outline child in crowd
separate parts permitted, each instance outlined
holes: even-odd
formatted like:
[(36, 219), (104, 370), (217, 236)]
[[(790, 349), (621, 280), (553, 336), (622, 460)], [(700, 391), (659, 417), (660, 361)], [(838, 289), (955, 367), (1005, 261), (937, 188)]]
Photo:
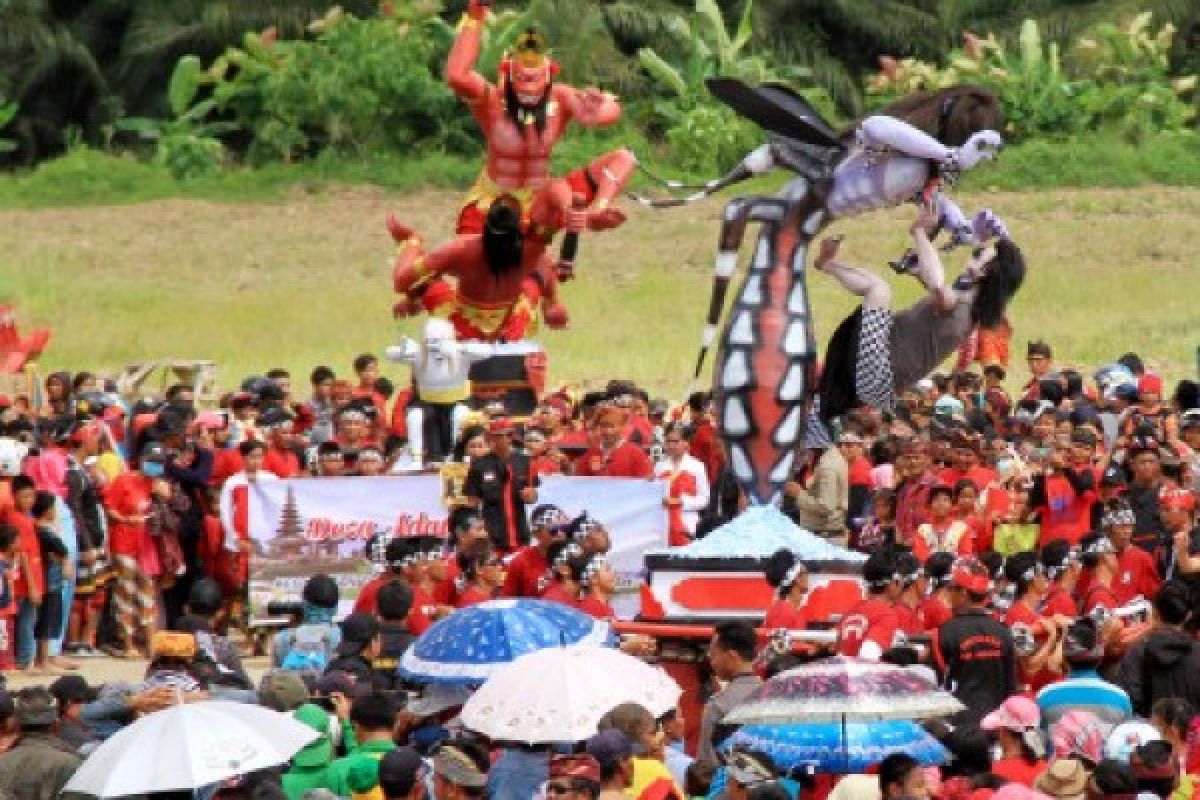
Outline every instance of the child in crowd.
[(73, 579), (73, 567), (68, 557), (68, 551), (58, 532), (58, 525), (56, 497), (51, 491), (37, 491), (31, 511), (43, 557), (43, 570), (45, 594), (39, 608), (34, 628), (34, 634), (36, 641), (35, 670), (44, 674), (69, 666), (65, 662), (49, 653), (51, 644), (61, 636), (64, 618), (63, 597), (64, 582)]
[(16, 605), (13, 584), (18, 567), (19, 552), (18, 533), (14, 527), (7, 525), (0, 525), (0, 672), (6, 672), (15, 668), (15, 629)]

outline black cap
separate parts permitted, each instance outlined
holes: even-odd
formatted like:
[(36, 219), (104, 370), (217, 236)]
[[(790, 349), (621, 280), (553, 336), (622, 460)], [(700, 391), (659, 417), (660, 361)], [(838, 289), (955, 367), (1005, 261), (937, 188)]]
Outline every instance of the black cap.
[(385, 754), (378, 764), (378, 782), (386, 798), (396, 798), (407, 796), (425, 772), (425, 764), (419, 753), (411, 747), (399, 747)]
[(18, 723), (22, 729), (52, 727), (58, 721), (58, 705), (55, 696), (47, 689), (43, 687), (28, 687), (18, 691), (16, 697), (16, 706), (15, 711)]
[(285, 409), (276, 406), (272, 406), (265, 409), (258, 414), (256, 421), (258, 427), (265, 429), (277, 426), (295, 419), (295, 415)]
[(622, 732), (612, 727), (600, 732), (586, 741), (585, 746), (585, 752), (595, 758), (603, 770), (607, 771), (614, 765), (633, 756), (633, 745), (629, 738)]
[(50, 685), (49, 690), (61, 706), (71, 702), (79, 702), (86, 703), (94, 701), (98, 693), (97, 689), (90, 687), (84, 677), (79, 675), (67, 675), (57, 679)]
[(1100, 483), (1101, 486), (1125, 486), (1127, 482), (1123, 469), (1118, 466), (1109, 466), (1103, 473)]
[(360, 682), (350, 673), (343, 670), (332, 670), (322, 675), (316, 682), (313, 687), (316, 694), (327, 695), (339, 693), (344, 695), (352, 700), (369, 694), (372, 688), (369, 683)]
[(327, 609), (337, 608), (339, 598), (339, 591), (336, 582), (329, 576), (321, 572), (310, 577), (305, 584), (302, 595), (303, 601), (311, 605)]
[(215, 580), (204, 578), (194, 582), (188, 593), (187, 602), (189, 609), (193, 614), (208, 615), (216, 614), (224, 604), (220, 587)]
[(344, 618), (340, 624), (342, 635), (342, 640), (338, 647), (338, 652), (357, 652), (363, 649), (379, 632), (379, 624), (374, 614), (355, 612)]
[(141, 461), (150, 461), (154, 462), (165, 463), (167, 456), (167, 452), (165, 447), (161, 442), (152, 441), (145, 444), (141, 451)]

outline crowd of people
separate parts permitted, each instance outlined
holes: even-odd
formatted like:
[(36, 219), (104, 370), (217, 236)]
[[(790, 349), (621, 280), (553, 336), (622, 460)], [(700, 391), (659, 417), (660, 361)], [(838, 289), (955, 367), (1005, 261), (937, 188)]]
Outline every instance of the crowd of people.
[[(405, 470), (407, 393), (394, 391), (371, 355), (354, 360), (352, 382), (321, 366), (311, 372), (311, 396), (300, 399), (283, 369), (246, 381), (214, 410), (198, 410), (190, 387), (172, 386), (162, 399), (126, 404), (91, 374), (50, 374), (41, 397), (1, 398), (0, 554), (4, 668), (56, 680), (0, 697), (0, 790), (53, 798), (90, 749), (130, 720), (184, 699), (225, 698), (286, 710), (321, 735), (285, 768), (220, 789), (224, 796), (278, 793), (295, 800), (314, 790), (371, 798), (589, 796), (834, 797), (1098, 797), (1189, 797), (1200, 762), (1200, 642), (1200, 537), (1195, 530), (1195, 503), (1200, 482), (1200, 391), (1184, 380), (1167, 400), (1161, 380), (1132, 353), (1090, 375), (1055, 365), (1050, 346), (1034, 341), (1027, 350), (1030, 379), (1012, 395), (1002, 366), (931, 376), (901, 396), (893, 411), (852, 410), (785, 487), (781, 507), (800, 527), (867, 555), (863, 600), (837, 620), (837, 644), (780, 646), (763, 632), (823, 626), (807, 615), (808, 575), (796, 554), (781, 550), (764, 569), (777, 597), (760, 629), (738, 621), (718, 626), (707, 652), (705, 706), (691, 756), (683, 751), (686, 724), (678, 710), (657, 719), (638, 706), (614, 708), (593, 739), (551, 749), (483, 741), (455, 723), (466, 693), (406, 684), (395, 669), (415, 637), (455, 609), (497, 597), (541, 597), (611, 621), (616, 578), (605, 557), (613, 542), (594, 515), (569, 516), (538, 498), (539, 479), (555, 473), (662, 480), (670, 545), (685, 545), (735, 517), (747, 504), (724, 462), (707, 393), (675, 409), (624, 380), (579, 397), (565, 390), (546, 395), (531, 416), (518, 422), (493, 404), (477, 410), (462, 425), (448, 462), (456, 476), (448, 540), (415, 535), (368, 546), (382, 569), (338, 623), (339, 585), (327, 575), (310, 576), (291, 624), (269, 638), (269, 669), (257, 686), (241, 661), (254, 638), (239, 637), (250, 550), (245, 488), (257, 481), (300, 477), (379, 476)], [(953, 759), (932, 773), (901, 753), (882, 762), (876, 774), (836, 779), (780, 770), (765, 753), (719, 747), (729, 730), (720, 720), (778, 671), (833, 653), (927, 669), (966, 706), (957, 718), (931, 727)], [(143, 683), (90, 686), (77, 669), (100, 653), (151, 660)]]

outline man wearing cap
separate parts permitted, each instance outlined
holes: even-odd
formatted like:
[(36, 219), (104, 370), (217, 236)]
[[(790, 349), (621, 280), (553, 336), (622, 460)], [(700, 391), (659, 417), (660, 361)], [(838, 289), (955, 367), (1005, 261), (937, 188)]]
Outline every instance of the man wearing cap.
[(758, 750), (735, 746), (722, 756), (725, 780), (724, 789), (717, 800), (746, 800), (753, 789), (778, 779), (778, 773), (774, 762), (769, 755)]
[(1125, 496), (1136, 517), (1132, 542), (1149, 553), (1155, 558), (1163, 575), (1171, 542), (1167, 540), (1164, 527), (1159, 514), (1159, 494), (1167, 484), (1163, 476), (1161, 456), (1156, 440), (1135, 436), (1127, 451), (1127, 461), (1131, 478), (1128, 484)]
[(1042, 340), (1028, 341), (1026, 359), (1031, 376), (1030, 380), (1022, 387), (1022, 399), (1040, 399), (1039, 382), (1048, 377), (1053, 373), (1053, 353), (1049, 344)]
[(1016, 655), (1011, 633), (1006, 626), (991, 616), (986, 607), (991, 592), (991, 577), (986, 567), (975, 557), (960, 557), (952, 570), (949, 597), (954, 616), (936, 630), (931, 647), (933, 662), (943, 683), (966, 707), (954, 720), (956, 725), (981, 720), (985, 714), (997, 707), (1017, 690)]
[(99, 735), (83, 720), (82, 713), (85, 705), (95, 701), (98, 694), (97, 690), (89, 686), (81, 675), (67, 675), (57, 679), (50, 685), (49, 690), (56, 700), (59, 718), (57, 722), (56, 733), (59, 739), (75, 751), (100, 741)]
[(380, 648), (379, 625), (377, 618), (373, 614), (351, 613), (340, 622), (341, 640), (334, 652), (334, 656), (327, 666), (326, 671), (343, 671), (353, 676), (357, 682), (371, 686), (375, 678), (372, 661), (378, 657)]
[(23, 800), (56, 800), (82, 762), (81, 758), (53, 732), (58, 719), (57, 705), (54, 696), (45, 688), (31, 687), (20, 690), (16, 695), (16, 715), (20, 731), (16, 745), (10, 750), (0, 755), (0, 789)]
[(485, 797), (489, 767), (488, 753), (480, 744), (468, 739), (451, 739), (442, 743), (433, 755), (434, 791), (437, 800), (472, 800)]
[(575, 474), (579, 476), (641, 478), (650, 478), (653, 474), (653, 466), (643, 447), (622, 438), (622, 430), (625, 423), (625, 412), (617, 406), (611, 404), (600, 407), (595, 416), (593, 426), (596, 442), (585, 451), (576, 464)]
[(294, 755), (291, 760), (291, 766), (282, 776), (282, 789), (289, 800), (300, 800), (307, 791), (325, 786), (328, 780), (327, 773), (333, 760), (334, 749), (331, 730), (332, 726), (329, 713), (317, 705), (306, 703), (296, 708), (292, 715), (296, 720), (316, 731), (319, 736)]
[(392, 738), (396, 717), (396, 707), (389, 695), (373, 693), (355, 699), (351, 705), (350, 718), (356, 747), (344, 757), (332, 762), (321, 784), (336, 795), (347, 798), (374, 792), (375, 797), (382, 798), (382, 792), (378, 791), (378, 767), (383, 756), (397, 747)]
[(528, 457), (514, 450), (512, 443), (514, 432), (513, 422), (504, 416), (489, 421), (488, 432), (491, 452), (471, 463), (462, 491), (469, 505), (480, 510), (495, 550), (510, 554), (529, 541), (529, 533), (525, 505), (537, 502), (537, 477), (531, 473)]
[(424, 800), (428, 796), (425, 783), (428, 771), (425, 761), (415, 749), (406, 746), (398, 748), (385, 754), (380, 761), (378, 771), (379, 785), (386, 800)]
[[(810, 477), (805, 484), (792, 480), (785, 485), (781, 510), (802, 527), (836, 543), (845, 544), (847, 532), (847, 511), (849, 503), (848, 464), (839, 446), (825, 448), (817, 458)], [(854, 433), (843, 433), (842, 436), (857, 438)]]
[(615, 729), (608, 729), (595, 735), (585, 743), (585, 752), (596, 760), (600, 769), (601, 789), (598, 800), (627, 800), (626, 790), (632, 785), (633, 775), (633, 745), (626, 735)]
[(546, 504), (535, 507), (531, 516), (532, 543), (520, 549), (507, 565), (504, 584), (500, 592), (501, 596), (536, 598), (541, 596), (549, 584), (550, 564), (548, 560), (548, 551), (553, 542), (563, 539), (568, 521), (561, 509), (554, 505)]
[(893, 647), (896, 635), (900, 628), (900, 619), (895, 606), (902, 590), (901, 576), (897, 574), (896, 556), (889, 550), (880, 550), (870, 555), (863, 567), (863, 579), (866, 585), (866, 595), (838, 623), (838, 655), (878, 661), (883, 653)]

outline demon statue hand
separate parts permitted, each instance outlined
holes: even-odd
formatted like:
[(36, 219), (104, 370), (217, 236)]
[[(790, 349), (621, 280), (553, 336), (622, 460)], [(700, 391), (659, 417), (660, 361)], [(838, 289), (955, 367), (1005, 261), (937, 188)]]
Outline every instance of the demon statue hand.
[(404, 337), (398, 345), (386, 348), (385, 355), (391, 361), (408, 364), (411, 368), (415, 387), (414, 401), (409, 406), (406, 417), (410, 448), (414, 462), (441, 461), (450, 453), (468, 411), (466, 401), (471, 393), (469, 374), (471, 365), (493, 355), (494, 347), (486, 343), (457, 341), (453, 326), (444, 319), (432, 317), (425, 321), (422, 343)]

